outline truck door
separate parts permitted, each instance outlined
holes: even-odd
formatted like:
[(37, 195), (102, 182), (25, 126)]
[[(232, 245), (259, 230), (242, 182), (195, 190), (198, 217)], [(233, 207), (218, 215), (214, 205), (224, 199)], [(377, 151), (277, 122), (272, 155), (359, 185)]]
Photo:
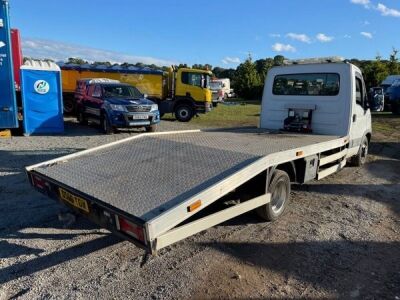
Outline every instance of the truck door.
[(350, 148), (358, 148), (365, 133), (366, 133), (369, 115), (367, 105), (367, 95), (365, 86), (362, 75), (356, 71), (354, 78), (353, 86), (352, 105), (352, 111), (350, 129)]

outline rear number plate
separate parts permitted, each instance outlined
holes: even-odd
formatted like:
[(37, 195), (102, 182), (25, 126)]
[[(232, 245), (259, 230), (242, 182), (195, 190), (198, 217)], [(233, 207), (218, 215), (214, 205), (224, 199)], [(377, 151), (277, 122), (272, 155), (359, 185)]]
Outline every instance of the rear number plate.
[(87, 201), (80, 197), (74, 195), (61, 188), (59, 188), (60, 198), (66, 202), (77, 208), (89, 213), (89, 207)]
[(132, 119), (137, 120), (145, 120), (149, 118), (149, 116), (147, 115), (142, 114), (140, 115), (132, 115)]

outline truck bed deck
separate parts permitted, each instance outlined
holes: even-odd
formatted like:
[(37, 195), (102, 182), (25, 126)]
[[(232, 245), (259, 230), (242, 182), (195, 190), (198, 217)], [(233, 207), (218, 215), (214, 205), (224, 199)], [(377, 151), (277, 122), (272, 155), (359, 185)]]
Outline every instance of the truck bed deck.
[[(333, 141), (339, 144), (339, 136), (310, 135), (273, 132), (256, 128), (250, 129), (210, 131), (192, 131), (173, 133), (150, 134), (124, 140), (114, 144), (67, 157), (56, 162), (40, 164), (32, 169), (35, 173), (43, 175), (72, 189), (122, 211), (146, 222), (158, 216), (169, 209), (205, 190), (262, 158), (278, 154), (283, 163), (286, 157), (296, 157), (296, 149), (312, 151), (314, 146), (330, 148)], [(275, 161), (271, 157), (271, 164)]]

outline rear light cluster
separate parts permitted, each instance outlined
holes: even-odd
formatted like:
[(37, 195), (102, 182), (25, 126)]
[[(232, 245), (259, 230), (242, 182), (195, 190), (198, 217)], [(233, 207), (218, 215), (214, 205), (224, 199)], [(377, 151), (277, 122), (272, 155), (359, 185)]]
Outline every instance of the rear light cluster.
[(144, 231), (143, 227), (136, 225), (119, 216), (116, 216), (117, 229), (120, 231), (133, 237), (136, 239), (145, 243)]
[(43, 179), (37, 176), (33, 175), (32, 178), (33, 185), (38, 188), (43, 190), (48, 188), (50, 187), (48, 182), (47, 182)]

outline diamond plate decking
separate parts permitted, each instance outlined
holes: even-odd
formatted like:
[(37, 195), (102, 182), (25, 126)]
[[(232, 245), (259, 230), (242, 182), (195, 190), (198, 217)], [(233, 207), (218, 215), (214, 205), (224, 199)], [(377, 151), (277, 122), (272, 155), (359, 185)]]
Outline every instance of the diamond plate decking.
[(256, 129), (246, 130), (196, 132), (161, 135), (146, 136), (107, 148), (94, 151), (58, 164), (36, 168), (35, 171), (100, 200), (146, 221), (182, 201), (211, 186), (262, 157), (274, 153), (320, 143), (338, 138), (334, 136), (325, 136), (270, 133), (264, 130)]

